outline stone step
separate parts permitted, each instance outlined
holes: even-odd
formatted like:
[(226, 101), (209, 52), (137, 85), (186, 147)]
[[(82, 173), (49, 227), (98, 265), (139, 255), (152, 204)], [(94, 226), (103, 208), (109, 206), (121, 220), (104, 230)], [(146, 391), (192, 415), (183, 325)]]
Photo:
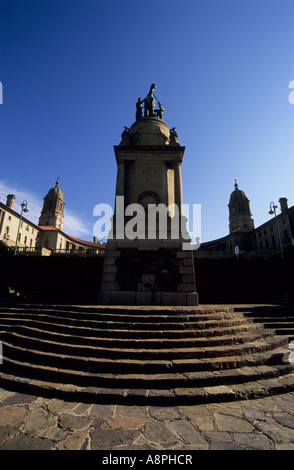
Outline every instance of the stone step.
[[(93, 386), (121, 388), (154, 388), (161, 389), (173, 387), (193, 387), (230, 384), (235, 383), (241, 383), (261, 379), (277, 377), (294, 371), (294, 365), (286, 363), (281, 365), (259, 365), (250, 367), (246, 366), (240, 368), (209, 371), (185, 372), (170, 372), (163, 374), (149, 373), (143, 374), (137, 373), (124, 373), (94, 372), (82, 370), (72, 370), (61, 368), (56, 368), (48, 365), (42, 366), (12, 359), (5, 358), (6, 365), (5, 368), (6, 374), (8, 371), (21, 374), (32, 379), (40, 379), (48, 381), (54, 381), (58, 380), (63, 383), (67, 383), (82, 386)], [(280, 353), (285, 355), (285, 351), (281, 350)]]
[[(59, 382), (49, 382), (45, 380), (35, 380), (24, 377), (18, 377), (17, 382), (18, 390), (25, 393), (81, 402), (100, 403), (113, 403), (127, 405), (153, 405), (172, 406), (177, 404), (184, 405), (192, 405), (223, 402), (252, 399), (266, 397), (270, 395), (281, 394), (294, 391), (294, 373), (287, 374), (289, 375), (244, 382), (235, 384), (197, 387), (176, 387), (172, 389), (142, 389), (116, 388), (112, 387), (108, 388), (89, 386), (91, 387), (78, 386), (71, 384), (63, 384)], [(1, 386), (9, 388), (15, 383), (15, 376), (4, 372), (0, 372), (0, 382)]]
[(289, 336), (289, 340), (294, 340), (294, 329), (293, 327), (289, 328), (285, 327), (279, 327), (275, 329), (276, 334), (279, 335), (287, 335)]
[[(289, 361), (289, 335), (276, 335), (274, 330), (268, 328), (232, 308), (209, 307), (201, 308), (132, 308), (53, 306), (19, 306), (15, 307), (0, 306), (0, 340), (3, 345), (3, 363), (0, 368), (0, 384), (35, 393), (48, 394), (80, 400), (93, 400), (101, 403), (109, 400), (130, 404), (145, 402), (152, 403), (201, 403), (245, 398), (257, 394), (282, 393), (290, 388), (293, 366)], [(284, 378), (289, 378), (287, 387)]]
[(268, 317), (260, 316), (249, 316), (245, 318), (253, 319), (253, 321), (259, 323), (276, 325), (277, 324), (283, 324), (285, 323), (293, 327), (294, 325), (294, 317), (286, 317), (276, 316), (278, 317), (272, 316)]
[(161, 325), (162, 329), (170, 328), (168, 329), (195, 328), (201, 328), (207, 324), (213, 326), (220, 322), (229, 325), (230, 323), (239, 324), (246, 324), (253, 323), (253, 319), (245, 318), (243, 314), (235, 313), (221, 313), (194, 315), (173, 315), (169, 316), (165, 315), (142, 315), (139, 317), (129, 315), (97, 314), (88, 315), (78, 314), (71, 316), (69, 311), (67, 315), (51, 314), (37, 313), (5, 312), (0, 312), (0, 318), (4, 320), (27, 321), (40, 321), (47, 323), (58, 325), (75, 326), (87, 326), (90, 328), (100, 327), (101, 328), (121, 328), (124, 324), (129, 328), (141, 328), (156, 329)]
[(124, 332), (120, 330), (120, 336), (113, 337), (111, 330), (106, 337), (100, 331), (100, 336), (92, 336), (91, 329), (88, 336), (75, 335), (68, 332), (64, 334), (32, 328), (28, 326), (3, 325), (0, 321), (0, 337), (4, 338), (13, 335), (18, 344), (24, 341), (28, 347), (33, 341), (33, 345), (39, 341), (38, 349), (52, 350), (56, 351), (63, 348), (75, 347), (75, 349), (82, 348), (88, 345), (91, 349), (96, 348), (100, 350), (104, 347), (109, 348), (147, 349), (184, 348), (195, 347), (200, 348), (219, 345), (228, 345), (256, 340), (266, 336), (273, 336), (273, 330), (266, 330), (241, 328), (230, 331), (218, 329), (217, 334), (212, 334), (214, 331), (206, 330), (209, 334), (198, 336), (191, 335), (187, 336), (183, 335), (174, 338), (162, 330), (156, 338), (150, 337), (146, 330), (145, 335), (141, 335), (136, 337), (125, 337)]
[(270, 328), (275, 330), (276, 334), (285, 334), (292, 335), (292, 339), (294, 339), (294, 307), (289, 306), (285, 307), (266, 307), (255, 308), (249, 311), (242, 312), (245, 318), (253, 319), (254, 322), (259, 323), (263, 323), (266, 328)]
[(22, 324), (22, 322), (39, 322), (46, 323), (49, 325), (63, 325), (69, 327), (83, 327), (105, 329), (126, 329), (124, 328), (133, 329), (142, 329), (157, 330), (160, 328), (164, 330), (169, 329), (179, 330), (180, 329), (198, 329), (210, 327), (237, 325), (245, 325), (253, 323), (253, 320), (243, 318), (238, 316), (230, 318), (203, 319), (195, 321), (178, 321), (167, 321), (163, 322), (155, 321), (149, 317), (149, 321), (142, 322), (136, 321), (127, 321), (127, 319), (123, 319), (120, 321), (113, 321), (97, 320), (93, 321), (80, 319), (81, 320), (75, 320), (59, 318), (51, 318), (40, 316), (32, 318), (18, 318), (14, 316), (10, 318), (0, 315), (0, 319), (7, 322), (12, 321)]
[(52, 307), (38, 307), (33, 305), (22, 308), (21, 306), (16, 307), (12, 307), (0, 305), (0, 314), (28, 315), (37, 316), (41, 315), (58, 318), (78, 319), (92, 320), (99, 319), (105, 321), (111, 321), (120, 318), (143, 322), (146, 319), (152, 318), (153, 321), (171, 321), (172, 319), (185, 321), (191, 318), (199, 319), (204, 318), (219, 318), (223, 316), (244, 316), (242, 312), (236, 312), (231, 308), (212, 308), (202, 309), (189, 307), (183, 308), (173, 308), (169, 309), (163, 308), (160, 309), (149, 307), (139, 309), (135, 308), (117, 308), (105, 307), (101, 308), (97, 307), (93, 308), (86, 307), (80, 308), (76, 307), (66, 308), (66, 306)]
[(45, 340), (22, 335), (17, 333), (10, 333), (0, 332), (3, 345), (12, 350), (14, 345), (24, 348), (26, 356), (34, 352), (45, 353), (50, 353), (61, 356), (76, 357), (82, 356), (88, 358), (112, 358), (118, 360), (122, 358), (131, 359), (139, 358), (144, 360), (151, 359), (160, 359), (197, 358), (250, 354), (279, 346), (288, 342), (288, 338), (281, 337), (261, 336), (263, 334), (245, 333), (235, 336), (221, 337), (222, 341), (217, 338), (208, 340), (195, 339), (193, 344), (182, 344), (178, 341), (174, 341), (171, 347), (171, 340), (167, 341), (167, 345), (163, 339), (161, 344), (152, 344), (139, 340), (131, 343), (131, 345), (123, 344), (125, 340), (122, 339), (120, 343), (110, 341), (100, 345), (90, 345), (68, 344)]
[(14, 304), (0, 304), (0, 312), (12, 312), (29, 313), (33, 312), (38, 313), (51, 313), (55, 315), (64, 314), (68, 314), (72, 317), (74, 315), (91, 315), (95, 314), (112, 315), (119, 316), (117, 315), (142, 316), (146, 315), (169, 316), (176, 315), (180, 316), (185, 315), (203, 315), (223, 313), (238, 313), (234, 307), (219, 306), (185, 307), (175, 306), (177, 307), (169, 307), (137, 306), (96, 306), (85, 306), (57, 304), (58, 305), (34, 304)]
[[(240, 318), (224, 320), (223, 319), (215, 320), (210, 320), (194, 322), (185, 322), (151, 323), (127, 322), (109, 322), (97, 321), (93, 322), (89, 321), (69, 321), (65, 323), (62, 320), (51, 322), (46, 319), (39, 319), (35, 320), (25, 319), (12, 319), (0, 317), (1, 324), (5, 322), (8, 325), (12, 323), (21, 325), (25, 323), (25, 322), (34, 325), (47, 324), (49, 329), (54, 328), (58, 332), (58, 327), (62, 328), (64, 326), (73, 330), (73, 328), (85, 328), (93, 330), (123, 330), (136, 331), (140, 330), (157, 331), (173, 330), (176, 331), (188, 330), (197, 331), (203, 329), (223, 327), (228, 327), (242, 325), (249, 325), (250, 321)], [(83, 333), (86, 333), (86, 330), (79, 330)]]
[(140, 373), (150, 372), (165, 373), (171, 369), (176, 372), (185, 370), (190, 371), (209, 370), (240, 367), (244, 365), (265, 363), (269, 361), (285, 359), (285, 354), (290, 354), (290, 348), (282, 349), (283, 355), (276, 353), (276, 349), (288, 344), (288, 339), (281, 336), (245, 344), (227, 347), (194, 348), (182, 348), (171, 350), (130, 350), (102, 349), (97, 351), (97, 348), (80, 350), (68, 348), (65, 354), (58, 351), (49, 351), (37, 349), (28, 349), (26, 343), (18, 344), (15, 339), (2, 341), (4, 359), (12, 359), (38, 365), (49, 365), (56, 368), (62, 368), (78, 370), (93, 371), (123, 372), (131, 370)]
[(90, 328), (86, 326), (69, 326), (60, 324), (50, 323), (50, 332), (48, 332), (48, 323), (26, 319), (4, 318), (0, 318), (0, 329), (7, 331), (21, 331), (29, 330), (32, 332), (32, 336), (45, 337), (48, 335), (66, 335), (70, 342), (70, 338), (101, 338), (123, 338), (127, 339), (146, 338), (158, 338), (162, 339), (164, 334), (164, 338), (193, 338), (217, 336), (232, 335), (247, 331), (255, 331), (263, 328), (262, 324), (235, 321), (227, 322), (220, 321), (215, 326), (210, 323), (201, 325), (202, 328), (193, 329), (189, 328), (181, 329), (161, 329), (159, 325), (157, 329), (128, 329), (126, 325), (122, 325), (120, 329), (116, 328)]
[(262, 305), (264, 306), (243, 307), (245, 306), (235, 308), (234, 310), (240, 312), (251, 315), (261, 315), (259, 316), (265, 315), (270, 316), (268, 315), (277, 316), (281, 315), (284, 316), (293, 316), (294, 314), (294, 306), (289, 305), (285, 306), (279, 305)]

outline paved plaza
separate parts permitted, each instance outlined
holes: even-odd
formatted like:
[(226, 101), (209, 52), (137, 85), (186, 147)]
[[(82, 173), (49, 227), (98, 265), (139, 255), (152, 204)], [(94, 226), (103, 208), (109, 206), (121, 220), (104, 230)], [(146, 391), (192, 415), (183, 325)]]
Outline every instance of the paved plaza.
[(161, 406), (139, 406), (105, 405), (72, 402), (28, 395), (0, 389), (0, 450), (96, 450), (135, 451), (139, 450), (163, 452), (172, 450), (186, 452), (200, 450), (294, 450), (294, 392), (258, 399), (204, 405), (167, 407)]

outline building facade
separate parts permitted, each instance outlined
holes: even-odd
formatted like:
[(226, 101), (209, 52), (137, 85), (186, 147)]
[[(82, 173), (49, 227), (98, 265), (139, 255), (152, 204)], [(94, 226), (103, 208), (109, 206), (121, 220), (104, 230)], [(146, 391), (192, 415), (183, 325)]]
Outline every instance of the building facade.
[(63, 232), (64, 218), (64, 208), (65, 204), (62, 191), (59, 187), (59, 180), (57, 179), (55, 187), (51, 188), (45, 197), (38, 225), (36, 225), (23, 215), (27, 212), (26, 206), (22, 208), (21, 214), (14, 210), (15, 195), (9, 194), (7, 197), (6, 204), (0, 203), (0, 238), (8, 247), (15, 248), (17, 244), (17, 252), (22, 253), (36, 255), (43, 255), (47, 256), (51, 255), (72, 254), (80, 255), (99, 254), (103, 254), (105, 247), (96, 240), (90, 241), (82, 240), (67, 234)]
[(239, 189), (235, 180), (235, 189), (231, 194), (228, 206), (229, 212), (229, 234), (221, 238), (200, 244), (200, 249), (194, 252), (195, 258), (228, 258), (238, 256), (245, 258), (267, 258), (280, 252), (283, 257), (283, 251), (294, 244), (294, 206), (289, 208), (287, 198), (283, 197), (279, 199), (280, 207), (280, 213), (276, 213), (277, 205), (270, 212), (272, 216), (269, 220), (260, 226), (255, 228), (253, 219), (250, 208), (250, 202), (245, 193)]
[(15, 247), (16, 241), (17, 240), (18, 247), (35, 249), (36, 242), (39, 232), (39, 227), (30, 221), (30, 220), (14, 210), (14, 205), (15, 197), (12, 193), (7, 196), (6, 204), (0, 203), (0, 238), (8, 247)]

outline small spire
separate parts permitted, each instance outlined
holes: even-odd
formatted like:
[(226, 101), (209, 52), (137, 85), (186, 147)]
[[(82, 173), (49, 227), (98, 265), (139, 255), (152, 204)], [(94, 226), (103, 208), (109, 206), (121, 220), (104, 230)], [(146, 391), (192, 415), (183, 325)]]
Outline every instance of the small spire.
[(57, 187), (59, 187), (59, 177), (57, 177), (56, 186)]
[(236, 179), (235, 180), (235, 186), (234, 184), (236, 190), (237, 188), (238, 190), (238, 185)]

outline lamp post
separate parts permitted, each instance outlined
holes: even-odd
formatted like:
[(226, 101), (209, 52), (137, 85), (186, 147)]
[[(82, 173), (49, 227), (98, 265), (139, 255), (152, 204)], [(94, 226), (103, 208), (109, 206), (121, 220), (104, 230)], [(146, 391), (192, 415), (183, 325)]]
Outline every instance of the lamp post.
[(14, 252), (14, 255), (16, 255), (17, 251), (18, 240), (19, 236), (20, 229), (22, 217), (23, 211), (24, 213), (28, 212), (27, 206), (27, 202), (25, 199), (21, 204), (21, 211), (20, 218), (19, 222), (17, 235), (16, 240)]
[(270, 209), (269, 214), (271, 215), (275, 215), (275, 217), (277, 229), (278, 236), (280, 248), (281, 256), (282, 260), (284, 258), (283, 256), (283, 252), (281, 240), (280, 233), (277, 216), (276, 212), (277, 206), (273, 203), (275, 202), (271, 202), (270, 205)]

